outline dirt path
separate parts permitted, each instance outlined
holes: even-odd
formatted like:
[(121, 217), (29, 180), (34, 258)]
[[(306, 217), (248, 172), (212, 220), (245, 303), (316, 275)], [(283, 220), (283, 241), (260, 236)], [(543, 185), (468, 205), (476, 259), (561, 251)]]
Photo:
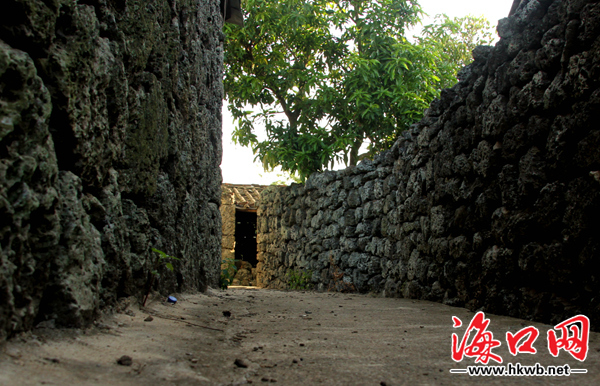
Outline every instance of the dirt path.
[[(105, 317), (96, 327), (82, 331), (39, 328), (0, 346), (0, 385), (139, 385), (254, 384), (275, 383), (285, 385), (383, 385), (421, 384), (428, 385), (478, 384), (600, 384), (600, 333), (591, 333), (587, 361), (580, 363), (563, 350), (557, 359), (549, 355), (546, 339), (547, 326), (512, 318), (486, 315), (491, 321), (489, 329), (503, 345), (493, 350), (507, 362), (528, 365), (568, 365), (572, 368), (588, 369), (588, 374), (573, 374), (568, 377), (470, 377), (464, 374), (451, 374), (449, 370), (474, 364), (470, 357), (457, 364), (451, 360), (451, 333), (456, 332), (461, 337), (474, 314), (466, 310), (423, 301), (383, 298), (352, 294), (272, 291), (247, 288), (231, 288), (225, 292), (211, 291), (206, 294), (180, 295), (175, 305), (154, 301), (144, 311), (133, 305), (112, 316)], [(524, 354), (512, 357), (508, 352), (504, 336), (507, 331), (515, 332), (530, 324), (538, 327), (540, 335), (534, 346), (538, 351), (536, 355)], [(123, 355), (131, 357), (132, 363), (128, 366), (116, 364)], [(462, 328), (452, 328), (452, 315), (463, 321)], [(153, 321), (144, 321), (151, 315)]]

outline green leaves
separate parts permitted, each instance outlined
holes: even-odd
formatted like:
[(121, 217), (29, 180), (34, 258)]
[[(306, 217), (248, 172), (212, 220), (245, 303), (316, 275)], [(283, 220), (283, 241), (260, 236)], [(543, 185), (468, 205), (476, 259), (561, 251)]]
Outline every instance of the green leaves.
[(147, 287), (147, 291), (143, 301), (142, 306), (145, 307), (147, 301), (150, 293), (152, 289), (154, 282), (160, 278), (159, 270), (161, 263), (164, 263), (165, 267), (171, 271), (175, 270), (172, 263), (168, 261), (164, 261), (169, 259), (176, 260), (180, 260), (179, 258), (172, 256), (168, 255), (162, 251), (155, 248), (151, 248), (152, 251), (158, 254), (157, 259), (152, 262), (152, 266), (150, 270), (151, 275), (148, 282)]
[(220, 286), (222, 290), (227, 289), (229, 285), (231, 285), (233, 281), (235, 274), (237, 270), (237, 266), (235, 264), (236, 260), (232, 258), (226, 258), (221, 261), (221, 265)]
[(289, 289), (294, 290), (309, 290), (313, 288), (312, 279), (312, 271), (297, 270), (299, 271), (293, 270), (289, 270), (287, 273), (288, 281), (288, 285)]
[(493, 30), (489, 22), (483, 17), (468, 16), (451, 18), (444, 14), (436, 16), (435, 23), (424, 27), (422, 34), (418, 39), (420, 45), (429, 49), (440, 74), (440, 81), (443, 88), (451, 87), (456, 81), (456, 75), (459, 70), (472, 62), (471, 50), (480, 45), (490, 45), (493, 41)]
[(151, 248), (152, 252), (158, 253), (158, 258), (155, 264), (154, 263), (155, 269), (151, 270), (152, 275), (158, 275), (158, 267), (160, 266), (161, 262), (164, 263), (165, 267), (171, 271), (173, 272), (174, 268), (171, 262), (165, 261), (164, 260), (172, 259), (173, 260), (182, 260), (178, 258), (173, 256), (168, 255), (162, 251), (155, 248)]
[[(415, 45), (404, 38), (405, 29), (418, 21), (421, 10), (415, 2), (404, 0), (339, 0), (334, 2), (322, 0), (291, 0), (284, 2), (261, 0), (246, 0), (245, 27), (226, 24), (224, 87), (230, 110), (236, 122), (233, 140), (244, 146), (250, 146), (267, 171), (277, 166), (304, 179), (314, 172), (321, 171), (337, 160), (353, 166), (358, 161), (360, 148), (364, 141), (369, 142), (369, 155), (390, 147), (399, 133), (421, 118), (423, 111), (442, 89), (456, 83), (456, 71), (468, 61), (469, 50), (489, 37), (485, 20), (471, 17), (456, 19), (440, 16), (433, 25), (425, 27), (423, 35)], [(255, 132), (258, 125), (266, 129), (266, 139), (259, 139)]]

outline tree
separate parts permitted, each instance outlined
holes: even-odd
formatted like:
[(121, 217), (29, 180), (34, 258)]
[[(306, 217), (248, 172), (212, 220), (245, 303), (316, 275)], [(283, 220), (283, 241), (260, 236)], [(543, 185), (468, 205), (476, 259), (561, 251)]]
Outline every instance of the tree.
[(435, 60), (441, 80), (440, 88), (450, 88), (456, 81), (457, 71), (472, 62), (472, 50), (479, 45), (489, 45), (493, 43), (492, 25), (483, 17), (468, 16), (451, 18), (444, 14), (436, 16), (434, 24), (425, 26), (418, 40), (419, 44), (424, 47), (430, 47), (430, 51), (436, 54)]
[[(423, 111), (440, 90), (441, 77), (449, 72), (438, 68), (447, 56), (439, 52), (432, 52), (432, 47), (439, 51), (439, 47), (429, 43), (440, 30), (432, 27), (430, 35), (417, 44), (410, 43), (403, 37), (407, 27), (417, 22), (421, 10), (415, 2), (399, 0), (364, 1), (360, 0), (291, 0), (284, 2), (248, 0), (243, 8), (252, 11), (245, 14), (245, 27), (226, 26), (224, 86), (230, 110), (237, 123), (233, 139), (245, 146), (251, 146), (267, 170), (279, 165), (285, 171), (299, 174), (302, 179), (313, 172), (322, 170), (337, 160), (343, 160), (348, 165), (355, 165), (359, 158), (359, 149), (366, 140), (372, 153), (389, 147), (400, 132), (419, 119)], [(266, 128), (267, 140), (259, 140), (254, 127), (261, 124)]]

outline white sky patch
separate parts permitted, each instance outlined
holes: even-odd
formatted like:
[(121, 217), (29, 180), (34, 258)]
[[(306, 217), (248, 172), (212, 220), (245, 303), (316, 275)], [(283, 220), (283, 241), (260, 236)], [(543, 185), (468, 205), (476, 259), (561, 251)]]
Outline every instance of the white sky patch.
[[(268, 185), (274, 182), (286, 180), (279, 168), (272, 172), (265, 172), (260, 161), (254, 161), (255, 156), (251, 149), (234, 144), (231, 138), (234, 127), (233, 119), (227, 108), (226, 100), (223, 105), (223, 160), (221, 166), (223, 178), (223, 182), (239, 184), (259, 184)], [(451, 17), (461, 17), (469, 15), (476, 16), (483, 16), (493, 25), (497, 25), (498, 20), (507, 16), (514, 0), (498, 0), (494, 1), (484, 0), (419, 0), (419, 4), (428, 15), (422, 19), (422, 25), (432, 24), (436, 14), (445, 14)], [(407, 33), (407, 36), (417, 35), (422, 27), (417, 27)], [(343, 169), (345, 165), (336, 165), (335, 169)], [(264, 133), (257, 133), (259, 138), (264, 138)]]

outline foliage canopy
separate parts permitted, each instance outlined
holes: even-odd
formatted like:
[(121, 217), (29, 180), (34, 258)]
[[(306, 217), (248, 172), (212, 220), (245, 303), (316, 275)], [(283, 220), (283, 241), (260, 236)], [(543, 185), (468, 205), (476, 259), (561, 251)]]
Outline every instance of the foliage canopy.
[[(225, 91), (231, 113), (237, 123), (233, 136), (235, 141), (244, 146), (251, 146), (266, 170), (278, 166), (303, 179), (313, 172), (320, 171), (339, 160), (354, 166), (359, 159), (359, 148), (368, 142), (370, 154), (390, 147), (399, 133), (421, 118), (424, 110), (443, 88), (454, 83), (457, 70), (469, 61), (471, 49), (492, 37), (485, 34), (486, 20), (469, 17), (458, 19), (440, 17), (435, 25), (425, 27), (423, 35), (413, 44), (404, 37), (407, 28), (417, 23), (422, 12), (416, 1), (398, 0), (365, 1), (361, 0), (290, 0), (283, 2), (260, 0), (246, 0), (244, 28), (226, 24), (225, 63)], [(264, 124), (267, 139), (259, 139), (254, 128)]]

